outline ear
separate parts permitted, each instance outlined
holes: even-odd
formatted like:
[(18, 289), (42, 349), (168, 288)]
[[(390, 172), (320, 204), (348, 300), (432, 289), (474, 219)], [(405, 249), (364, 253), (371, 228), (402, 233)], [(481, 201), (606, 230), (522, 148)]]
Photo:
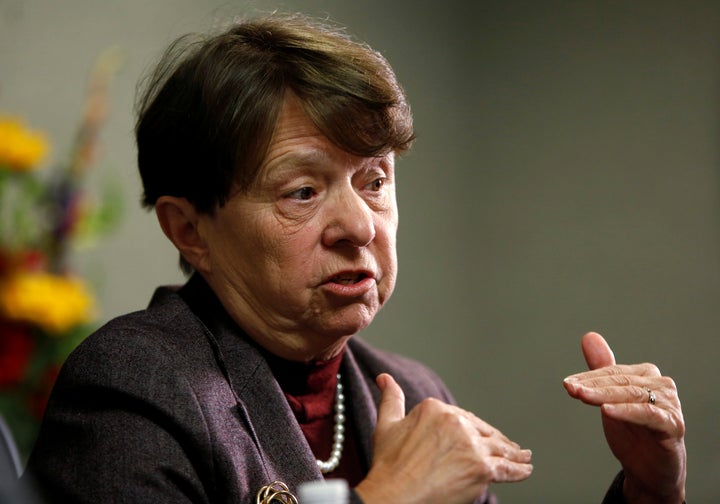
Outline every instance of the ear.
[(199, 222), (201, 215), (187, 199), (173, 196), (160, 196), (156, 202), (155, 211), (160, 225), (165, 235), (175, 246), (185, 259), (197, 272), (205, 272), (208, 268), (207, 260), (208, 252), (207, 246), (199, 230)]

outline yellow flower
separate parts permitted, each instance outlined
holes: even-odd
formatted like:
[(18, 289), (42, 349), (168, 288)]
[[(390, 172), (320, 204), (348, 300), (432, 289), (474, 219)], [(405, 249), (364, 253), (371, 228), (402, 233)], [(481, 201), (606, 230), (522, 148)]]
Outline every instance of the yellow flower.
[(18, 273), (0, 282), (0, 310), (8, 319), (27, 322), (38, 325), (50, 334), (61, 335), (77, 325), (90, 322), (94, 312), (94, 302), (85, 285), (80, 279), (39, 272), (37, 273)]
[(0, 116), (0, 165), (15, 171), (29, 171), (36, 167), (41, 160), (46, 156), (49, 147), (46, 138), (42, 133), (27, 129), (21, 120)]

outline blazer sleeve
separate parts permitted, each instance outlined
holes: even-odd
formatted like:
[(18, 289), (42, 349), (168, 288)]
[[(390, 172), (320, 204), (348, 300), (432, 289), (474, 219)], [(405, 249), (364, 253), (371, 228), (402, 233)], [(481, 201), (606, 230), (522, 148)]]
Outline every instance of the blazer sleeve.
[(202, 422), (203, 415), (190, 383), (180, 373), (174, 372), (175, 364), (155, 346), (143, 344), (144, 339), (125, 334), (126, 338), (116, 338), (111, 341), (132, 347), (133, 351), (118, 352), (114, 345), (87, 344), (77, 350), (65, 364), (52, 394), (38, 440), (28, 463), (28, 473), (37, 483), (47, 502), (97, 503), (102, 502), (166, 503), (208, 503), (213, 472), (203, 466), (212, 462), (211, 453), (204, 453), (203, 444), (209, 444)]

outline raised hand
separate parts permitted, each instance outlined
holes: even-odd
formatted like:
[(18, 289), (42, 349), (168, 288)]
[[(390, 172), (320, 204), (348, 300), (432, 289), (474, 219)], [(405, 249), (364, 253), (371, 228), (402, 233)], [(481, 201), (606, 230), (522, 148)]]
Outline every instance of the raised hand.
[(376, 380), (383, 394), (378, 411), (378, 420), (373, 439), (374, 447), (373, 463), (368, 475), (355, 489), (366, 504), (387, 503), (425, 503), (460, 504), (472, 502), (483, 494), (491, 483), (521, 481), (532, 474), (531, 452), (520, 448), (518, 444), (510, 440), (499, 431), (469, 412), (435, 399), (426, 399), (405, 415), (405, 399), (403, 391), (390, 375), (382, 374)]
[(608, 445), (621, 464), (625, 474), (623, 493), (628, 503), (682, 503), (685, 497), (686, 455), (684, 440), (685, 426), (676, 386), (672, 379), (662, 375), (654, 364), (617, 365), (611, 349), (601, 335), (590, 332), (582, 338), (582, 349), (590, 371), (569, 376), (564, 381), (565, 388), (571, 396), (587, 404), (600, 407), (603, 426)]

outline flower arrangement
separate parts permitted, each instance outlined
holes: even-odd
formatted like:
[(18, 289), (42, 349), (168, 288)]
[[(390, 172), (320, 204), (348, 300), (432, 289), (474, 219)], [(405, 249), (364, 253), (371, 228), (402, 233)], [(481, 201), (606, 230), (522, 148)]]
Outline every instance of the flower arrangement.
[(91, 288), (83, 279), (71, 273), (67, 261), (73, 242), (98, 236), (115, 227), (121, 214), (120, 195), (112, 186), (106, 189), (99, 204), (91, 204), (89, 196), (83, 188), (84, 177), (92, 166), (98, 133), (106, 115), (109, 83), (118, 67), (120, 55), (116, 49), (101, 55), (91, 74), (84, 112), (68, 162), (56, 165), (48, 172), (42, 169), (49, 150), (49, 142), (44, 134), (28, 128), (21, 119), (0, 114), (0, 413), (12, 429), (22, 456), (27, 456), (35, 439), (50, 391), (62, 364), (71, 351), (92, 331), (96, 308)]

